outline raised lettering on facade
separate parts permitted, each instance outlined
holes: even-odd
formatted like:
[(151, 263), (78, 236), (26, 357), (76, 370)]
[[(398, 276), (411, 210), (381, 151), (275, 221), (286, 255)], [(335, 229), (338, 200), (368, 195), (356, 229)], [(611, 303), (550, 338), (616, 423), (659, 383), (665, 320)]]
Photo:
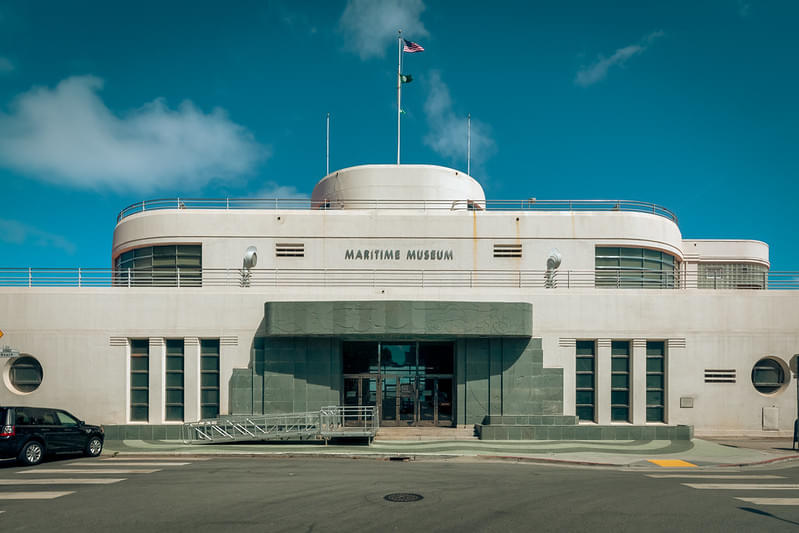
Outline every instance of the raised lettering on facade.
[(399, 249), (345, 249), (345, 260), (394, 261), (398, 261), (402, 259), (410, 261), (450, 261), (454, 259), (454, 255), (453, 250), (416, 248), (403, 251)]

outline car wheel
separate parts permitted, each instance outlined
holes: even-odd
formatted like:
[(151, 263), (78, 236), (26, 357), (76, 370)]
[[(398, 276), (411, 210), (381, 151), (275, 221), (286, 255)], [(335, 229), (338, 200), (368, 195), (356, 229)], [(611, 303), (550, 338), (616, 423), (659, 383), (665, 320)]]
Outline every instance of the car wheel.
[(19, 462), (28, 466), (32, 466), (41, 463), (44, 457), (44, 449), (42, 444), (37, 441), (30, 441), (23, 447), (18, 457)]
[(89, 439), (84, 452), (86, 456), (92, 457), (96, 457), (100, 455), (102, 451), (103, 445), (103, 441), (98, 437), (94, 436)]

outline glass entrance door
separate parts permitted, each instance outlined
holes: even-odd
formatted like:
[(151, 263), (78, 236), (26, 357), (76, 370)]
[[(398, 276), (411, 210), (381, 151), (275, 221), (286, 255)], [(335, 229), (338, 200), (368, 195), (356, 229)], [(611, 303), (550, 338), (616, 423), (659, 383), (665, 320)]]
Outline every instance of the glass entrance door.
[(343, 389), (344, 405), (377, 405), (381, 424), (387, 426), (440, 425), (449, 426), (454, 424), (453, 380), (454, 370), (454, 342), (344, 342), (342, 346), (344, 377)]
[[(343, 397), (342, 405), (346, 406), (377, 406), (377, 380), (375, 376), (365, 375), (367, 376), (348, 376), (344, 378)], [(348, 415), (346, 423), (358, 426), (362, 425), (362, 418), (359, 413), (358, 415)]]

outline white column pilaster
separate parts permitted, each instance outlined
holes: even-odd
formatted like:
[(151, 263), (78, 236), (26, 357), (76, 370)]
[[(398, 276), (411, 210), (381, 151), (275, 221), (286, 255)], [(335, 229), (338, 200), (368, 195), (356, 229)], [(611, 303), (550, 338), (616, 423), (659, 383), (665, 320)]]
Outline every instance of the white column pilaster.
[(646, 339), (633, 339), (632, 344), (632, 350), (630, 374), (630, 388), (631, 420), (634, 425), (642, 425), (646, 423)]
[(198, 337), (184, 337), (184, 420), (187, 422), (192, 422), (200, 419), (200, 345)]
[(150, 424), (163, 424), (165, 416), (165, 404), (164, 400), (165, 394), (165, 340), (161, 337), (149, 337), (149, 388), (148, 392), (149, 412), (148, 420)]
[(597, 424), (610, 424), (611, 415), (611, 410), (610, 406), (611, 400), (611, 339), (597, 339), (596, 350), (597, 348), (596, 359), (595, 396), (597, 419)]

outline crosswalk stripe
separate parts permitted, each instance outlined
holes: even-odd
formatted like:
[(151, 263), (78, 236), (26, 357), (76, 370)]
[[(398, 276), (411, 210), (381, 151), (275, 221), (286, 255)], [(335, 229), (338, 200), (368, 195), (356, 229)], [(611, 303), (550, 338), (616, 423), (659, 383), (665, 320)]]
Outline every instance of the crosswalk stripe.
[[(190, 464), (186, 462), (121, 462), (116, 462), (112, 465), (115, 467), (120, 466), (182, 466)], [(100, 463), (88, 463), (84, 461), (80, 461), (67, 464), (71, 465), (79, 465), (85, 467), (90, 466), (94, 467), (95, 466), (103, 467), (107, 466)]]
[(736, 497), (735, 499), (758, 505), (772, 505), (795, 506), (799, 506), (799, 498), (750, 498)]
[(77, 484), (111, 484), (123, 481), (127, 478), (48, 478), (44, 479), (40, 478), (38, 479), (23, 479), (19, 480), (9, 479), (0, 479), (0, 485), (54, 485)]
[(754, 484), (732, 483), (723, 484), (721, 483), (694, 484), (690, 483), (683, 483), (683, 485), (696, 489), (733, 490), (795, 490), (799, 489), (799, 484)]
[(721, 474), (718, 475), (714, 474), (647, 474), (647, 477), (654, 478), (670, 478), (693, 479), (783, 479), (785, 476), (771, 475), (749, 475)]
[(31, 469), (19, 471), (18, 473), (25, 474), (50, 474), (54, 473), (63, 474), (113, 474), (117, 475), (122, 474), (149, 474), (161, 471), (161, 469), (116, 469), (108, 468), (80, 469), (76, 468), (68, 469), (59, 469), (52, 468), (48, 469)]
[(52, 499), (75, 493), (72, 491), (42, 491), (40, 492), (0, 492), (0, 500), (25, 500), (48, 499)]

